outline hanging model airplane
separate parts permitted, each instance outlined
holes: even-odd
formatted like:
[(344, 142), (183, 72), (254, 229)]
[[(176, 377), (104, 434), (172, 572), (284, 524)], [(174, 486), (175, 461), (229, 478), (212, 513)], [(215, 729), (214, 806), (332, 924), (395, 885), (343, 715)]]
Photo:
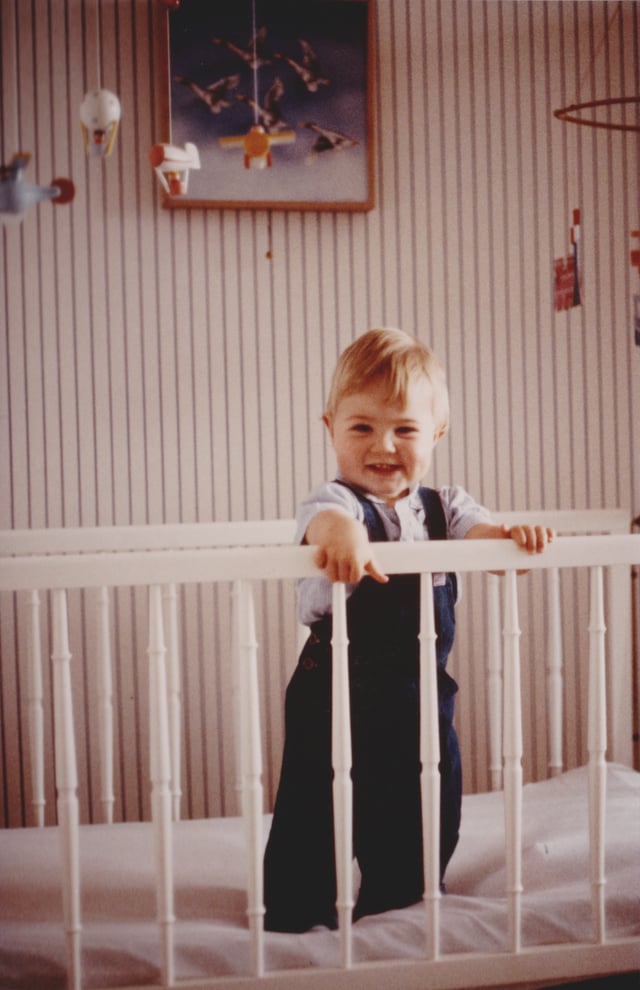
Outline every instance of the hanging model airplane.
[(200, 169), (200, 159), (198, 149), (194, 144), (187, 142), (183, 148), (165, 143), (155, 145), (150, 149), (149, 156), (151, 164), (161, 184), (167, 193), (172, 196), (182, 196), (187, 193), (189, 169)]
[(242, 147), (244, 152), (244, 162), (245, 168), (263, 169), (272, 165), (271, 145), (290, 144), (296, 141), (295, 131), (281, 131), (274, 133), (268, 133), (260, 124), (254, 124), (245, 135), (233, 136), (227, 136), (219, 138), (220, 145), (224, 148)]
[(1, 221), (20, 220), (29, 207), (45, 200), (49, 200), (58, 205), (69, 203), (73, 200), (75, 193), (75, 186), (69, 178), (54, 179), (50, 187), (24, 182), (23, 173), (31, 158), (30, 153), (17, 153), (8, 165), (0, 164), (0, 217)]

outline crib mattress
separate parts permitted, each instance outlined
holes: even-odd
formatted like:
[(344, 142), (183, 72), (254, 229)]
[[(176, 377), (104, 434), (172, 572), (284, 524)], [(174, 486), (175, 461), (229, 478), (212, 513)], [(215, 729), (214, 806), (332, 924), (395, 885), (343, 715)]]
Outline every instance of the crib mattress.
[[(80, 827), (83, 931), (82, 965), (85, 988), (145, 985), (160, 981), (161, 946), (155, 913), (152, 833), (149, 823), (84, 826)], [(179, 980), (226, 974), (249, 974), (251, 953), (246, 918), (244, 828), (239, 818), (179, 822), (174, 826), (175, 924), (176, 975)], [(525, 785), (523, 800), (523, 864), (522, 945), (589, 942), (593, 937), (588, 876), (587, 771), (583, 767), (544, 782)], [(0, 989), (5, 990), (51, 990), (65, 986), (66, 970), (57, 828), (8, 830), (0, 834)], [(505, 888), (503, 794), (489, 793), (464, 797), (461, 839), (447, 874), (448, 893), (441, 900), (441, 949), (444, 954), (502, 950), (507, 947), (507, 910)], [(606, 923), (608, 937), (640, 936), (640, 774), (619, 765), (608, 766), (606, 837)], [(356, 961), (424, 956), (424, 906), (417, 906), (359, 920), (354, 926), (354, 957)], [(313, 965), (328, 967), (340, 965), (339, 934), (321, 929), (300, 935), (266, 934), (266, 961), (268, 970)], [(265, 841), (270, 817), (264, 816)]]

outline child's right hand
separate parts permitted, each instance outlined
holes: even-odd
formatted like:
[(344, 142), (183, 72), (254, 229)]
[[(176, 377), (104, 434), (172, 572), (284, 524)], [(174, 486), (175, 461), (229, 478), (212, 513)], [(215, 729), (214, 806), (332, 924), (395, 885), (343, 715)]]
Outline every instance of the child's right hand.
[(327, 578), (332, 582), (357, 583), (366, 575), (381, 583), (387, 583), (389, 579), (381, 570), (377, 562), (364, 524), (342, 512), (328, 509), (317, 514), (312, 520), (306, 532), (306, 543), (317, 546), (315, 558), (316, 565), (323, 570)]

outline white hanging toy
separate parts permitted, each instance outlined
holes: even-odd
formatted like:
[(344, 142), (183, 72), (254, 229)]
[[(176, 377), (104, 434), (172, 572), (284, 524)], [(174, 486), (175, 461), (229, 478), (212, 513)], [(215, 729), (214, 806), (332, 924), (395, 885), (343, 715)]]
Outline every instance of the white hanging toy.
[(86, 93), (80, 108), (81, 127), (86, 151), (89, 156), (106, 157), (111, 153), (115, 140), (121, 115), (121, 106), (118, 97), (109, 90), (100, 88)]
[(183, 148), (166, 143), (160, 143), (151, 147), (149, 154), (150, 162), (164, 190), (171, 196), (181, 196), (186, 194), (188, 186), (188, 175), (190, 169), (200, 169), (200, 161), (198, 149), (193, 143), (187, 142)]

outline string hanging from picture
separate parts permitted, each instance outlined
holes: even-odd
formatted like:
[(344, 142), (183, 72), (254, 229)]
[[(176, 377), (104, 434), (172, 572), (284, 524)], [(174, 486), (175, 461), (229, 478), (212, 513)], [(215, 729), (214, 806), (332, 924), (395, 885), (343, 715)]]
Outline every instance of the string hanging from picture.
[(297, 139), (294, 130), (282, 130), (275, 132), (268, 130), (259, 123), (259, 95), (258, 78), (259, 60), (257, 48), (258, 33), (256, 11), (256, 0), (251, 1), (252, 37), (251, 47), (252, 51), (253, 90), (254, 96), (253, 101), (254, 123), (245, 135), (224, 136), (218, 139), (220, 146), (225, 149), (241, 147), (244, 153), (244, 168), (262, 169), (272, 166), (272, 158), (271, 149), (272, 145), (292, 144)]

